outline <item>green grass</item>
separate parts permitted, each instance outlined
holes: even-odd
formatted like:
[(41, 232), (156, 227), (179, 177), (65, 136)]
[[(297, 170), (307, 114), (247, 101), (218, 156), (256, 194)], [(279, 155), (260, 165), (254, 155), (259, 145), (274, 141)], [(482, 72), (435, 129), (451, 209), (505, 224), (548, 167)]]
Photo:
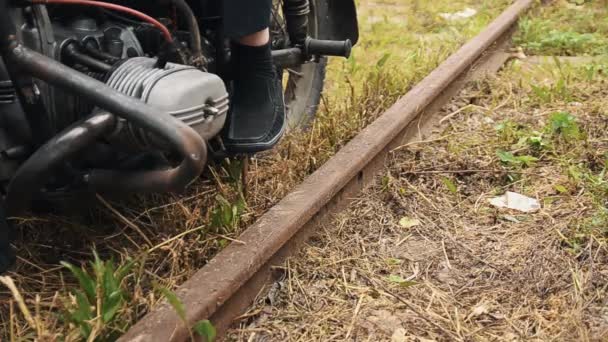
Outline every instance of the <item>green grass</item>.
[(608, 53), (608, 18), (605, 10), (608, 5), (608, 1), (566, 1), (560, 0), (546, 6), (540, 6), (530, 15), (519, 22), (519, 32), (515, 37), (514, 42), (524, 48), (526, 53), (532, 55), (561, 55), (566, 56), (589, 55), (600, 55)]
[[(387, 89), (396, 92), (400, 92), (420, 80), (466, 41), (478, 33), (511, 2), (507, 0), (487, 1), (481, 4), (477, 1), (422, 1), (388, 0), (375, 3), (370, 1), (359, 1), (360, 41), (353, 51), (352, 57), (348, 61), (332, 60), (329, 76), (330, 97), (341, 98), (352, 91), (351, 84), (357, 90), (363, 87), (370, 74), (380, 69), (385, 73), (393, 75), (401, 81), (395, 85), (399, 89)], [(478, 11), (476, 15), (468, 19), (449, 21), (442, 18), (437, 14), (455, 12), (466, 8), (472, 8)], [(349, 82), (345, 83), (345, 77)]]
[[(496, 138), (487, 142), (511, 156), (497, 155), (506, 169), (515, 171), (508, 180), (531, 193), (544, 194), (546, 210), (550, 211), (553, 206), (571, 206), (572, 214), (565, 218), (569, 223), (567, 228), (559, 231), (566, 247), (577, 253), (592, 240), (604, 245), (608, 240), (608, 208), (605, 200), (608, 193), (608, 147), (606, 143), (606, 121), (608, 117), (605, 84), (607, 80), (608, 59), (603, 59), (581, 66), (553, 62), (530, 69), (522, 69), (522, 64), (517, 62), (507, 70), (502, 78), (493, 83), (494, 92), (511, 91), (505, 84), (518, 85), (521, 89), (517, 91), (517, 99), (511, 104), (514, 114), (496, 126)], [(534, 158), (534, 164), (528, 165), (517, 159), (528, 157)], [(539, 85), (544, 86), (549, 96), (537, 94)], [(568, 96), (563, 96), (556, 84), (568, 89)], [(545, 179), (538, 179), (541, 173)], [(526, 165), (525, 172), (519, 173)], [(526, 117), (525, 113), (533, 113)]]
[(75, 266), (66, 262), (62, 263), (78, 281), (80, 287), (72, 289), (70, 298), (73, 299), (66, 302), (64, 312), (61, 319), (77, 328), (83, 340), (102, 340), (107, 341), (117, 339), (120, 335), (127, 323), (120, 319), (119, 313), (128, 303), (126, 296), (124, 280), (136, 263), (129, 261), (117, 267), (112, 260), (102, 261), (94, 251), (94, 260), (90, 265), (89, 270)]
[[(477, 34), (510, 4), (511, 0), (500, 0), (483, 2), (468, 0), (446, 1), (401, 0), (375, 1), (358, 1), (360, 29), (360, 40), (348, 60), (334, 59), (330, 62), (325, 94), (327, 100), (322, 103), (315, 125), (314, 139), (323, 143), (310, 153), (315, 157), (314, 169), (336, 152), (343, 145), (436, 67), (463, 44)], [(476, 15), (467, 19), (448, 21), (439, 16), (440, 13), (452, 13), (467, 8), (472, 8), (478, 11)]]

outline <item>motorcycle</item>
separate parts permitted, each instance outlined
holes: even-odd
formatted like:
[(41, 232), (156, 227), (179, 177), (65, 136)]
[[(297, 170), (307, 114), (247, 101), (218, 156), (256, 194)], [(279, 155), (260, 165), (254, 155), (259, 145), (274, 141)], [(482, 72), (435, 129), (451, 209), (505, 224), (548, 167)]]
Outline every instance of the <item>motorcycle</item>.
[[(0, 189), (2, 196), (0, 211), (0, 272), (6, 271), (15, 258), (8, 241), (12, 231), (6, 218), (20, 215), (39, 202), (47, 203), (66, 194), (119, 194), (180, 192), (200, 176), (210, 158), (223, 156), (224, 149), (219, 134), (225, 124), (230, 100), (228, 89), (231, 81), (230, 46), (223, 32), (221, 2), (206, 0), (114, 0), (107, 2), (88, 0), (0, 0)], [(272, 56), (284, 86), (287, 121), (291, 127), (304, 126), (313, 118), (320, 99), (328, 56), (348, 57), (352, 46), (358, 39), (357, 16), (354, 0), (274, 0), (270, 27)]]

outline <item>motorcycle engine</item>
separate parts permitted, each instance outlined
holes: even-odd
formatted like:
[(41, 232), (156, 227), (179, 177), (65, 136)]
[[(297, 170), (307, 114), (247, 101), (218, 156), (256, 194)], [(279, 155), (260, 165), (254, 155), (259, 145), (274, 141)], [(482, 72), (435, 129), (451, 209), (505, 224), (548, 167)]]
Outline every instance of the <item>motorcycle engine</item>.
[[(228, 109), (228, 96), (222, 80), (216, 75), (203, 72), (193, 67), (169, 63), (163, 68), (156, 67), (156, 59), (144, 57), (135, 57), (127, 60), (112, 72), (107, 80), (107, 84), (113, 88), (128, 95), (138, 98), (147, 103), (160, 108), (194, 128), (206, 141), (218, 134), (223, 127)], [(157, 146), (162, 145), (162, 141), (156, 141), (153, 136), (135, 126), (123, 121), (119, 127), (121, 141), (127, 143), (135, 141), (141, 146)]]
[[(15, 9), (13, 15), (14, 21), (20, 29), (18, 33), (24, 45), (105, 83), (116, 90), (161, 109), (189, 125), (207, 141), (218, 134), (224, 125), (228, 108), (228, 94), (221, 78), (214, 74), (206, 72), (194, 66), (175, 63), (157, 63), (162, 45), (162, 39), (158, 31), (144, 24), (111, 13), (88, 10), (62, 12), (62, 7), (48, 8), (39, 4), (25, 9)], [(38, 86), (53, 129), (57, 133), (77, 120), (90, 114), (95, 110), (93, 105), (78, 97), (40, 82)], [(121, 120), (114, 134), (108, 139), (110, 144), (118, 149), (132, 151), (134, 147), (140, 150), (163, 147), (163, 142), (131, 123)], [(0, 65), (0, 112), (22, 110), (17, 106), (7, 104), (16, 101), (15, 97), (4, 94), (9, 88), (4, 65)], [(180, 45), (187, 54), (188, 45), (180, 40)]]

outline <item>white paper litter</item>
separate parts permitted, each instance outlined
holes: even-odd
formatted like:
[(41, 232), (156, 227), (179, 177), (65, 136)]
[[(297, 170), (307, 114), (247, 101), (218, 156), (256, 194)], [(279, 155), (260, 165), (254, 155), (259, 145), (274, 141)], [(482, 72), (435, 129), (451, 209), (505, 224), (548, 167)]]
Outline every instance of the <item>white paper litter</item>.
[(489, 200), (490, 204), (496, 207), (501, 208), (506, 208), (516, 210), (527, 213), (536, 212), (541, 208), (539, 201), (533, 198), (528, 197), (514, 192), (508, 192), (502, 196), (494, 197)]
[(470, 8), (465, 8), (467, 9), (453, 13), (440, 13), (439, 16), (447, 20), (459, 20), (469, 18), (477, 14), (477, 10)]
[(420, 220), (413, 218), (408, 217), (404, 217), (399, 220), (399, 225), (404, 228), (411, 228), (417, 226), (421, 224)]

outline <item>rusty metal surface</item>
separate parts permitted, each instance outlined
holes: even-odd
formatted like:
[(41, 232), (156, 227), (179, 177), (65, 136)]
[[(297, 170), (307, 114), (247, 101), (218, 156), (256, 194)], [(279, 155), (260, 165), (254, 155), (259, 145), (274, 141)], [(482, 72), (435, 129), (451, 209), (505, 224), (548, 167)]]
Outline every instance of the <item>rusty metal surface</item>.
[[(462, 47), (350, 142), (331, 159), (249, 228), (238, 238), (246, 244), (232, 244), (226, 248), (178, 289), (176, 293), (185, 304), (189, 323), (210, 318), (221, 332), (248, 306), (270, 276), (270, 266), (278, 263), (312, 232), (315, 221), (323, 219), (327, 214), (344, 206), (348, 199), (373, 177), (376, 170), (380, 168), (389, 149), (398, 145), (416, 118), (431, 105), (436, 106), (439, 98), (449, 98), (458, 88), (452, 84), (462, 78), (480, 57), (506, 34), (510, 33), (519, 16), (532, 5), (533, 0), (518, 0), (494, 21), (481, 33)], [(188, 330), (167, 303), (160, 305), (139, 322), (123, 336), (119, 341), (183, 341), (189, 338)]]

